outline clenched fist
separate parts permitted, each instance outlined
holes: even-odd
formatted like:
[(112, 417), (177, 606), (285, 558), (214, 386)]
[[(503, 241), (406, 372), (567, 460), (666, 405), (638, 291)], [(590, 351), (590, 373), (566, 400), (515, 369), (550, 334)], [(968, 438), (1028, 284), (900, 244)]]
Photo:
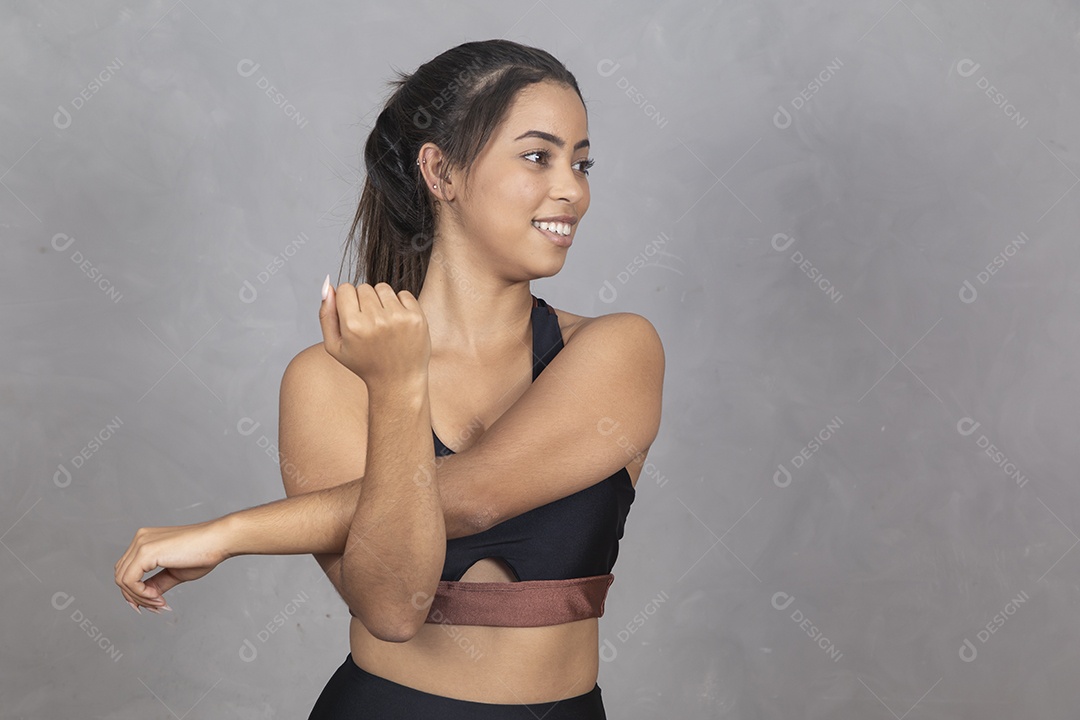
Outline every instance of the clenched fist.
[(344, 282), (335, 290), (326, 277), (323, 288), (324, 298), (319, 313), (325, 348), (330, 355), (361, 378), (368, 386), (409, 382), (427, 375), (430, 356), (430, 335), (426, 318), (416, 298), (407, 289), (396, 293), (388, 283), (352, 285)]

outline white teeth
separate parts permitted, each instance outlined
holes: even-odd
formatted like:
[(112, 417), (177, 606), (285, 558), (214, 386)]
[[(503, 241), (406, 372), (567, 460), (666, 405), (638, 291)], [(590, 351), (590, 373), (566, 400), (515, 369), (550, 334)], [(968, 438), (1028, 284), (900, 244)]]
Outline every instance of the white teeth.
[(532, 223), (535, 227), (562, 235), (567, 237), (571, 232), (571, 226), (565, 223), (549, 222), (541, 222), (533, 221)]

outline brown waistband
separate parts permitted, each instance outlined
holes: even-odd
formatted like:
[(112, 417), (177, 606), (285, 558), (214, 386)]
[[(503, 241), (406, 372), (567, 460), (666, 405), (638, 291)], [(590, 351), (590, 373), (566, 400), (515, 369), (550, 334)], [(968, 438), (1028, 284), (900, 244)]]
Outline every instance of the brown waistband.
[(440, 581), (425, 623), (515, 627), (533, 627), (555, 625), (603, 615), (607, 592), (614, 579), (614, 574), (609, 574), (558, 580), (532, 580), (509, 582)]

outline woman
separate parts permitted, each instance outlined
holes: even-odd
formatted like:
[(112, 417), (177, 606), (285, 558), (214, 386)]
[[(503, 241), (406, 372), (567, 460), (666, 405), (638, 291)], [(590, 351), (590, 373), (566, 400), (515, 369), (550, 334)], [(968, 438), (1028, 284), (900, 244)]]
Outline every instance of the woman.
[(352, 613), (349, 654), (316, 701), (311, 719), (415, 717), (476, 718), (605, 718), (598, 675), (598, 622), (629, 505), (649, 447), (659, 429), (664, 362), (661, 340), (648, 320), (630, 312), (587, 318), (557, 310), (531, 294), (530, 280), (558, 273), (589, 204), (587, 114), (574, 76), (549, 53), (502, 39), (461, 44), (399, 79), (364, 149), (367, 177), (349, 239), (360, 229), (355, 284), (324, 285), (320, 317), (324, 341), (299, 353), (285, 371), (281, 391), (280, 460), (288, 498), (193, 526), (141, 529), (115, 568), (116, 582), (132, 607), (168, 608), (162, 594), (237, 554), (314, 554)]

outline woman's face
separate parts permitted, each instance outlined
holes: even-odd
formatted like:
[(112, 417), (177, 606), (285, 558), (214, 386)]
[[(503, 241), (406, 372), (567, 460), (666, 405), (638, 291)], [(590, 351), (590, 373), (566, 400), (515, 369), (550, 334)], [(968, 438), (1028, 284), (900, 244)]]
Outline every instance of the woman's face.
[[(471, 261), (486, 263), (508, 280), (517, 281), (553, 275), (561, 268), (580, 221), (589, 208), (590, 196), (587, 169), (589, 165), (587, 115), (580, 99), (574, 90), (549, 81), (526, 86), (517, 96), (501, 125), (495, 130), (473, 166), (466, 186), (462, 188), (460, 175), (453, 174), (456, 215), (455, 230)], [(543, 231), (533, 225), (536, 220), (564, 215), (570, 233), (556, 241), (551, 230)]]

